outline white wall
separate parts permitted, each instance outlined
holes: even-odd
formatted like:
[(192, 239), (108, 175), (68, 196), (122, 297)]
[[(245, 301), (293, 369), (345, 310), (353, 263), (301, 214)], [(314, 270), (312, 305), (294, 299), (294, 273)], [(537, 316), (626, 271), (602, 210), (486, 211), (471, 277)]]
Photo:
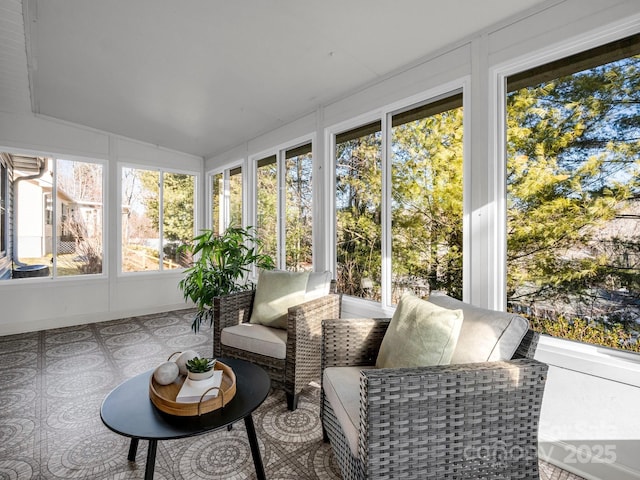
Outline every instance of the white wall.
[[(117, 185), (119, 172), (118, 165), (123, 162), (191, 171), (202, 174), (203, 158), (171, 151), (106, 133), (30, 114), (0, 113), (0, 150), (40, 153), (58, 156), (102, 160), (106, 163), (107, 180), (106, 229), (107, 233), (105, 275), (62, 278), (54, 280), (48, 278), (3, 280), (0, 284), (0, 335), (73, 325), (183, 308), (187, 307), (176, 284), (182, 276), (180, 272), (158, 272), (118, 275), (118, 228), (119, 206)], [(199, 192), (203, 192), (202, 185), (198, 185)]]
[(640, 416), (637, 412), (637, 407), (640, 403), (640, 362), (637, 354), (614, 351), (610, 349), (546, 337), (542, 337), (535, 358), (550, 365), (540, 419), (539, 452), (540, 456), (586, 478), (629, 480), (640, 478)]
[[(500, 114), (502, 110), (500, 84), (504, 76), (620, 38), (640, 32), (640, 3), (636, 0), (567, 0), (549, 2), (535, 11), (495, 26), (398, 72), (381, 81), (359, 89), (330, 104), (319, 106), (315, 114), (315, 130), (314, 157), (320, 184), (327, 184), (332, 174), (326, 132), (333, 126), (373, 112), (386, 111), (404, 99), (408, 102), (424, 93), (448, 83), (467, 78), (469, 82), (465, 95), (465, 300), (480, 306), (502, 309), (505, 302), (504, 231), (504, 165), (502, 157)], [(640, 384), (628, 380), (640, 377), (640, 356), (632, 354), (620, 359), (615, 353), (593, 349), (577, 352), (574, 344), (562, 340), (544, 339), (540, 348), (540, 358), (551, 366), (543, 407), (540, 432), (541, 455), (564, 468), (589, 478), (616, 479), (640, 479), (640, 427), (637, 409), (640, 404)], [(209, 171), (225, 163), (230, 157), (247, 159), (259, 151), (288, 141), (314, 124), (311, 118), (306, 118), (277, 129), (219, 156), (205, 160), (205, 170)], [(316, 197), (324, 207), (323, 216), (316, 216), (314, 238), (320, 251), (327, 251), (331, 231), (327, 226), (332, 219), (326, 200), (330, 193), (323, 189)], [(348, 299), (343, 304), (343, 317), (390, 316), (392, 312), (382, 310), (374, 303)], [(331, 258), (322, 257), (316, 268), (332, 268)], [(614, 452), (615, 463), (606, 462)]]

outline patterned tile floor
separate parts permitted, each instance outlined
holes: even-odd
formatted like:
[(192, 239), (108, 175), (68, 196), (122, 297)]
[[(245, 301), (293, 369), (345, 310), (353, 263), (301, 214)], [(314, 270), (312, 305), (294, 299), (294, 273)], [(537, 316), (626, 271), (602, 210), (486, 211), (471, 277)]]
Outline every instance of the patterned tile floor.
[[(129, 440), (108, 430), (99, 418), (100, 405), (106, 394), (125, 379), (154, 367), (174, 352), (191, 349), (210, 357), (212, 353), (211, 330), (205, 328), (195, 335), (190, 328), (192, 311), (185, 310), (100, 323), (10, 336), (0, 337), (0, 479), (26, 480), (31, 479), (143, 479), (147, 445), (141, 443), (136, 463), (127, 461)], [(271, 479), (340, 479), (329, 444), (322, 443), (321, 425), (318, 416), (319, 390), (310, 386), (301, 396), (298, 410), (288, 413), (283, 392), (273, 391), (254, 416), (267, 477)], [(239, 422), (231, 432), (224, 430), (189, 439), (159, 442), (156, 463), (155, 480), (195, 480), (210, 478), (230, 480), (256, 478), (244, 426)], [(546, 480), (581, 480), (575, 476), (541, 462), (541, 479)]]

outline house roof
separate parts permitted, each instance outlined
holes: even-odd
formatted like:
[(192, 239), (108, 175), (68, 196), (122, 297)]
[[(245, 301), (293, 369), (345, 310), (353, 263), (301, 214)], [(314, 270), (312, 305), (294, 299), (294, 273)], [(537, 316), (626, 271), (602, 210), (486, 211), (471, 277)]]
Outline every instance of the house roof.
[(0, 0), (2, 46), (0, 50), (0, 110), (12, 112), (30, 111), (205, 157), (221, 152), (304, 115), (419, 62), (450, 45), (454, 45), (494, 24), (525, 16), (557, 0), (400, 0), (396, 1), (376, 0), (245, 0), (238, 2), (217, 0), (163, 1), (153, 0), (92, 0), (72, 1), (24, 0), (24, 14), (21, 0)]

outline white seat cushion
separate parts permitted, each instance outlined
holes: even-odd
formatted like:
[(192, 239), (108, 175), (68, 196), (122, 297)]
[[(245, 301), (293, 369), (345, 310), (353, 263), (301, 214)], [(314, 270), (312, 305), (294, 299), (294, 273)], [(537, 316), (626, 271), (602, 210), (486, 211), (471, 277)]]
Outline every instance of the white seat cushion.
[(358, 440), (360, 420), (360, 371), (375, 368), (372, 366), (358, 366), (356, 367), (329, 367), (324, 370), (323, 375), (323, 386), (324, 392), (347, 439), (352, 455), (357, 456), (358, 452)]
[(221, 335), (221, 343), (224, 345), (279, 359), (285, 359), (286, 355), (286, 349), (287, 331), (281, 329), (269, 327), (257, 324), (244, 323), (232, 326), (223, 329)]

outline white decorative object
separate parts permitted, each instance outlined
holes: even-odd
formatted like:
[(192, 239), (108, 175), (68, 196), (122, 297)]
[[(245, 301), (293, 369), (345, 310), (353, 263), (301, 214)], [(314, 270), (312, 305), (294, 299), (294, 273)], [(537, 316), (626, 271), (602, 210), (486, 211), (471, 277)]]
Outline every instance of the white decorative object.
[(203, 380), (196, 381), (186, 378), (176, 398), (176, 403), (196, 403), (200, 401), (203, 394), (208, 392), (202, 401), (217, 397), (222, 380), (222, 370), (213, 370), (213, 374), (210, 378)]
[(211, 377), (214, 373), (213, 367), (211, 370), (204, 372), (194, 372), (188, 371), (187, 375), (188, 379), (192, 380), (193, 381), (198, 381), (205, 380)]
[(154, 370), (153, 375), (156, 382), (161, 385), (166, 385), (170, 384), (175, 381), (179, 374), (179, 368), (176, 362), (171, 361), (167, 361), (162, 363)]
[(187, 375), (187, 371), (186, 364), (187, 361), (199, 356), (199, 354), (192, 350), (186, 350), (177, 357), (175, 361), (179, 369), (179, 373), (182, 375)]

